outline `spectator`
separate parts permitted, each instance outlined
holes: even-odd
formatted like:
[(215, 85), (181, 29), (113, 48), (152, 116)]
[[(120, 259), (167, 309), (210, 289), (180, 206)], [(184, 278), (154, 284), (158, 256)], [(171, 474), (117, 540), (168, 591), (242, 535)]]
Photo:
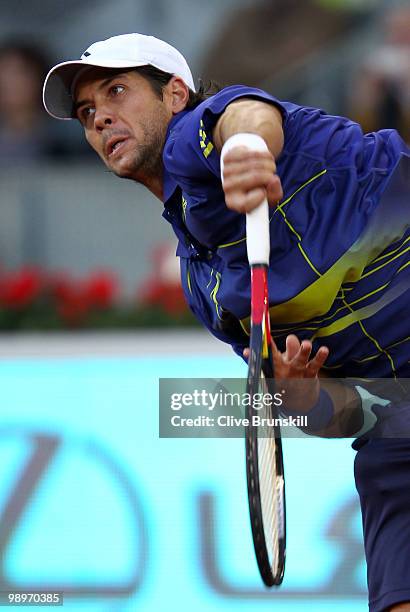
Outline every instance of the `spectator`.
[(371, 51), (361, 64), (353, 80), (350, 114), (360, 123), (366, 132), (374, 131), (385, 128), (394, 128), (398, 130), (404, 139), (410, 142), (410, 114), (409, 110), (410, 100), (410, 6), (401, 6), (390, 10), (384, 17), (382, 25), (383, 34), (379, 47)]
[(54, 122), (48, 118), (42, 107), (41, 99), (42, 83), (50, 63), (42, 49), (33, 43), (11, 40), (0, 45), (0, 168), (29, 163), (49, 159), (66, 159), (71, 152), (76, 155), (82, 152), (74, 149), (61, 135), (60, 130), (55, 128)]
[(204, 61), (202, 72), (205, 77), (214, 79), (223, 86), (238, 83), (245, 83), (249, 86), (260, 86), (264, 80), (280, 74), (283, 70), (296, 64), (325, 45), (343, 37), (360, 19), (361, 13), (344, 8), (343, 5), (328, 6), (315, 0), (265, 0), (258, 3), (236, 9), (219, 33), (216, 39), (210, 46), (210, 50)]

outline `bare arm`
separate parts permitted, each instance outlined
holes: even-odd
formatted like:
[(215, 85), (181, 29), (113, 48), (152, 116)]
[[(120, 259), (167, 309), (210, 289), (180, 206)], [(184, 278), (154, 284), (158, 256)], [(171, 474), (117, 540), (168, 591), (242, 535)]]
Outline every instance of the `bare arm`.
[[(226, 205), (237, 212), (248, 212), (260, 204), (266, 195), (270, 204), (274, 204), (283, 196), (280, 180), (276, 173), (276, 160), (283, 148), (284, 136), (280, 111), (272, 105), (257, 100), (243, 99), (229, 105), (216, 124), (213, 135), (213, 141), (219, 153), (227, 139), (240, 132), (253, 133), (262, 137), (270, 150), (265, 152), (252, 151), (239, 147), (234, 149), (224, 157), (224, 185)], [(315, 356), (311, 358), (312, 344), (308, 341), (300, 343), (296, 336), (290, 335), (287, 339), (285, 352), (281, 353), (273, 342), (273, 353), (276, 378), (290, 381), (288, 392), (289, 405), (294, 412), (306, 413), (317, 403), (321, 387), (328, 392), (333, 402), (334, 415), (326, 429), (316, 432), (316, 435), (327, 437), (350, 436), (361, 429), (363, 422), (363, 415), (360, 396), (353, 388), (333, 380), (326, 382), (326, 378), (322, 378), (322, 367), (328, 355), (328, 349), (322, 346)], [(299, 380), (297, 384), (292, 385), (291, 380)]]
[(316, 434), (323, 437), (349, 437), (353, 436), (362, 428), (364, 420), (361, 397), (355, 389), (338, 381), (327, 377), (323, 372), (319, 373), (321, 388), (325, 389), (331, 397), (334, 407), (334, 417), (325, 430)]
[(230, 104), (218, 120), (213, 133), (213, 140), (216, 147), (220, 153), (223, 145), (229, 137), (237, 133), (244, 132), (254, 133), (260, 135), (265, 141), (274, 158), (278, 157), (282, 150), (284, 142), (284, 137), (282, 125), (282, 117), (278, 108), (270, 104), (258, 100), (248, 99), (240, 99)]
[(236, 147), (224, 156), (223, 188), (227, 207), (239, 213), (249, 212), (258, 206), (266, 196), (271, 205), (275, 205), (283, 196), (282, 188), (280, 180), (276, 173), (276, 159), (280, 154), (283, 148), (284, 138), (281, 113), (276, 107), (264, 102), (248, 99), (241, 99), (230, 104), (218, 120), (213, 132), (213, 141), (219, 153), (227, 140), (233, 135), (244, 132), (256, 134), (262, 137), (266, 143), (268, 150), (262, 152), (247, 149), (243, 147)]

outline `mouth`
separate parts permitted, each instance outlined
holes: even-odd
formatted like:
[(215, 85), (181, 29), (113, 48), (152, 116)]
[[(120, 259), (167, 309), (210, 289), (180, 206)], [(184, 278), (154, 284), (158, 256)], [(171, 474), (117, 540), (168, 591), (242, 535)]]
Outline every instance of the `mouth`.
[(128, 139), (128, 137), (122, 136), (121, 137), (117, 136), (118, 137), (113, 137), (109, 139), (105, 147), (105, 153), (107, 158), (111, 159), (123, 148), (124, 144)]

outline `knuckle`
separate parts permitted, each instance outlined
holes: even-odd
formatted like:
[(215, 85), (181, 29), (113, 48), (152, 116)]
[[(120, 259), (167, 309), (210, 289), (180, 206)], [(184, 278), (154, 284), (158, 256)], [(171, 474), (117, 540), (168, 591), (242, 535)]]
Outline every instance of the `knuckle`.
[(242, 172), (243, 166), (244, 165), (237, 161), (231, 161), (229, 162), (224, 164), (224, 176), (233, 176)]
[(263, 200), (265, 197), (265, 192), (263, 189), (259, 188), (255, 188), (248, 192), (246, 198), (247, 202), (254, 207), (258, 206)]
[(232, 195), (230, 196), (225, 198), (226, 206), (230, 209), (237, 212), (241, 213), (242, 212), (246, 212), (244, 206), (245, 208), (245, 204), (242, 197), (238, 195)]
[(245, 177), (243, 177), (249, 189), (257, 189), (259, 188), (264, 190), (268, 187), (270, 179), (270, 175), (263, 171), (257, 171), (250, 173)]
[(234, 161), (241, 160), (245, 158), (247, 153), (247, 149), (243, 146), (236, 146), (233, 148), (228, 152), (224, 155), (224, 162)]
[(225, 193), (230, 191), (233, 187), (235, 183), (235, 181), (232, 175), (227, 175), (225, 172), (224, 175), (224, 179), (223, 186)]
[(224, 186), (228, 188), (234, 188), (238, 189), (247, 190), (251, 189), (254, 185), (260, 183), (260, 178), (259, 181), (255, 173), (251, 173), (246, 168), (241, 171), (236, 170), (233, 172), (228, 173), (224, 182)]

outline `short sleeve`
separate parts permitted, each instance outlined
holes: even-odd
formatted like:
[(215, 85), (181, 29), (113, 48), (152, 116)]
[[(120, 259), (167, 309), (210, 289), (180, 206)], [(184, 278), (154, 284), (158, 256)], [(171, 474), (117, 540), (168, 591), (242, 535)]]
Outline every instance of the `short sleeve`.
[(224, 89), (200, 104), (192, 111), (188, 112), (182, 120), (182, 126), (171, 132), (164, 150), (164, 163), (167, 170), (183, 188), (192, 189), (196, 181), (220, 181), (220, 157), (212, 141), (212, 131), (218, 119), (230, 103), (241, 98), (253, 98), (273, 104), (280, 110), (285, 124), (287, 117), (287, 110), (284, 104), (272, 96), (259, 89), (242, 86), (232, 86)]

